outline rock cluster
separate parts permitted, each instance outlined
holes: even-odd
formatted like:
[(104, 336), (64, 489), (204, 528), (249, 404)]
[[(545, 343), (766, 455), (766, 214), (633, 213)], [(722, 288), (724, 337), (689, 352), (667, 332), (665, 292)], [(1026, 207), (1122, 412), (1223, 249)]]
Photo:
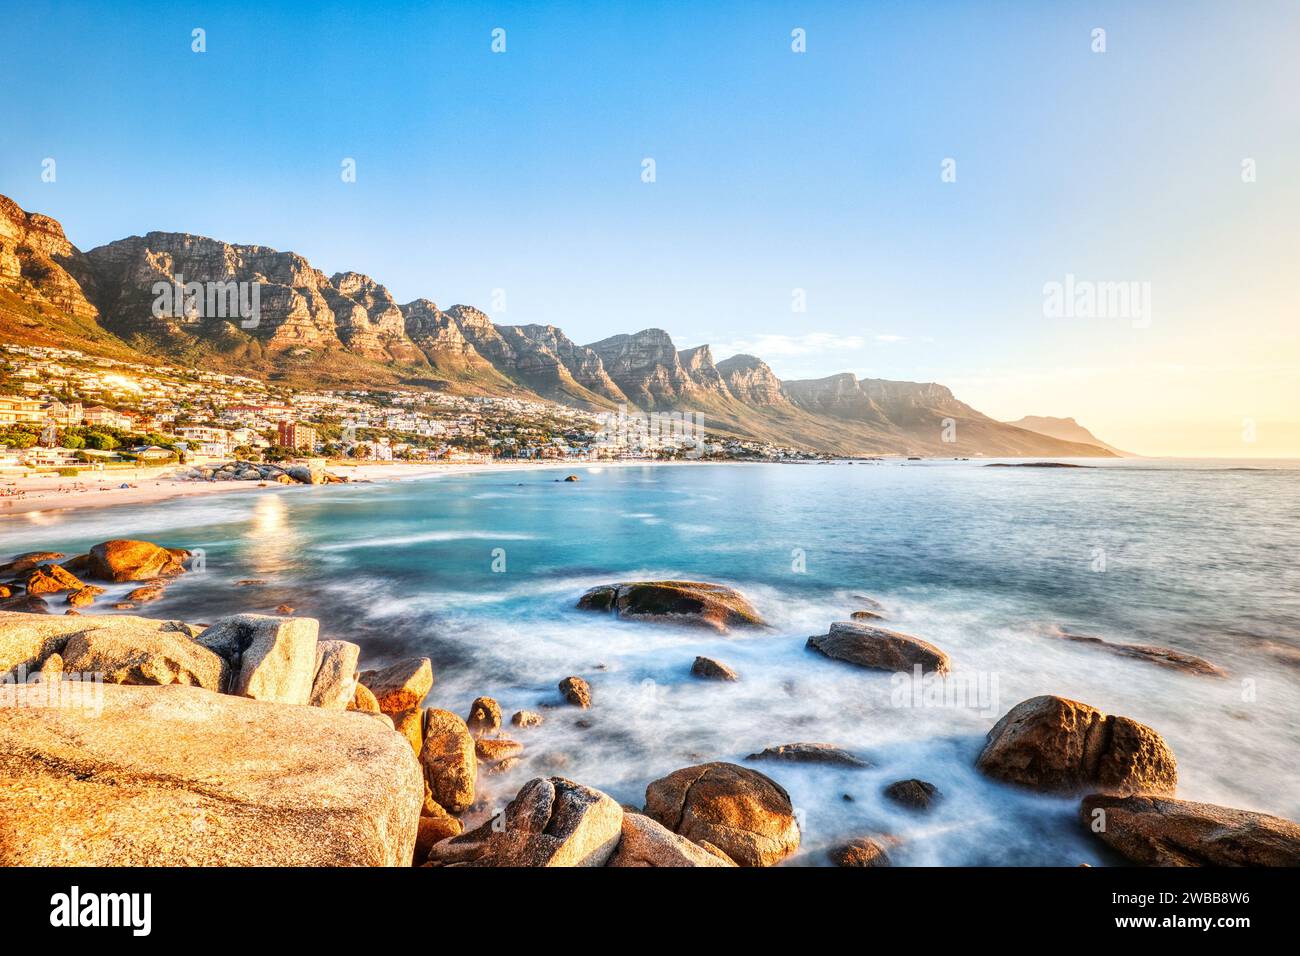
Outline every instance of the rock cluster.
[[(523, 783), (505, 809), (484, 819), (494, 795), (479, 780), (519, 765), (525, 743), (504, 735), (501, 703), (487, 695), (473, 699), (466, 716), (424, 704), (435, 682), (429, 658), (406, 658), (359, 672), (360, 647), (345, 640), (320, 640), (315, 619), (237, 614), (205, 626), (130, 616), (51, 616), (0, 610), (0, 819), (22, 818), (0, 842), (0, 863), (27, 865), (341, 865), (719, 867), (776, 865), (799, 849), (801, 833), (789, 795), (774, 779), (747, 767), (716, 761), (685, 767), (649, 783), (641, 812), (566, 776), (540, 776)], [(1268, 815), (1174, 799), (1177, 765), (1167, 742), (1151, 727), (1065, 698), (1042, 696), (1016, 704), (989, 732), (976, 767), (991, 778), (1050, 794), (1083, 795), (1079, 818), (1110, 850), (1143, 865), (1300, 865), (1300, 825)], [(95, 587), (79, 578), (144, 582), (143, 591), (182, 571), (186, 553), (136, 541), (109, 541), (72, 560), (48, 551), (20, 555), (1, 568), (31, 601), (30, 584), (58, 585), (71, 596)], [(814, 648), (863, 667), (947, 672), (947, 655), (920, 639), (857, 623), (836, 625)], [(799, 742), (766, 747), (747, 760), (826, 765), (832, 774), (871, 766), (859, 754), (831, 744)], [(872, 833), (833, 847), (829, 858), (841, 867), (889, 866), (894, 837)], [(932, 783), (908, 778), (885, 786), (883, 797), (920, 812), (942, 797)], [(591, 686), (575, 674), (558, 683), (563, 700), (584, 710), (593, 706)], [(535, 711), (517, 710), (509, 721), (524, 741), (544, 719)], [(698, 657), (692, 672), (717, 679), (735, 673), (716, 661)], [(549, 773), (567, 762), (559, 753), (540, 756)], [(66, 706), (56, 695), (81, 691), (81, 707)], [(582, 727), (588, 716), (569, 713), (564, 719)], [(466, 831), (461, 814), (483, 822)]]
[(23, 611), (29, 613), (48, 613), (48, 600), (61, 593), (70, 609), (89, 607), (106, 590), (99, 585), (87, 583), (83, 578), (112, 583), (140, 581), (151, 582), (127, 594), (125, 603), (154, 601), (161, 597), (167, 580), (185, 572), (190, 553), (182, 549), (166, 548), (147, 541), (116, 539), (94, 545), (88, 553), (70, 557), (54, 552), (30, 552), (17, 556), (0, 567), (0, 580), (6, 581), (0, 588), (0, 610)]
[(236, 481), (274, 482), (282, 484), (309, 484), (313, 485), (350, 482), (350, 478), (327, 472), (318, 465), (307, 463), (295, 463), (283, 465), (236, 460), (219, 466), (199, 465), (181, 472), (176, 476), (184, 480), (207, 481)]
[[(330, 658), (356, 659), (336, 641), (317, 651), (316, 620), (237, 615), (202, 629), (184, 623), (125, 616), (69, 617), (0, 612), (0, 671), (7, 692), (0, 704), (0, 819), (22, 819), (0, 848), (0, 862), (21, 865), (406, 865), (414, 850), (423, 789), (416, 757), (384, 723), (339, 707), (338, 664), (322, 667)], [(322, 705), (304, 706), (315, 696)]]

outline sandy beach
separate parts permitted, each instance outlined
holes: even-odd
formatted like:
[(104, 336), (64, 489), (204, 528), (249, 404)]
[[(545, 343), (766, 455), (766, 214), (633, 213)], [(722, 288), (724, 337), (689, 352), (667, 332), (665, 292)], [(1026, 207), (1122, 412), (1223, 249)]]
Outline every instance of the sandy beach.
[[(177, 473), (188, 471), (188, 466), (144, 469), (127, 474), (103, 475), (92, 478), (71, 478), (49, 475), (0, 479), (0, 490), (6, 492), (21, 491), (22, 495), (0, 496), (0, 517), (50, 511), (148, 503), (179, 497), (226, 493), (280, 493), (288, 489), (310, 487), (250, 481), (219, 481), (186, 480), (175, 477)], [(595, 461), (539, 461), (472, 463), (329, 463), (325, 470), (357, 482), (378, 483), (494, 471), (530, 471), (559, 470), (581, 474), (584, 469), (672, 464), (687, 465), (703, 462), (665, 462), (645, 460)], [(317, 487), (347, 487), (322, 485)]]

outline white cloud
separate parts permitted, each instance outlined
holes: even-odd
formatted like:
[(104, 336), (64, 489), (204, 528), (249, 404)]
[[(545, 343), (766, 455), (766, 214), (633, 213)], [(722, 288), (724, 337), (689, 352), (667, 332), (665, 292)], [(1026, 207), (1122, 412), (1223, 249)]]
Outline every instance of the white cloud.
[(876, 341), (884, 343), (895, 343), (905, 341), (905, 337), (894, 334), (881, 334), (874, 337)]

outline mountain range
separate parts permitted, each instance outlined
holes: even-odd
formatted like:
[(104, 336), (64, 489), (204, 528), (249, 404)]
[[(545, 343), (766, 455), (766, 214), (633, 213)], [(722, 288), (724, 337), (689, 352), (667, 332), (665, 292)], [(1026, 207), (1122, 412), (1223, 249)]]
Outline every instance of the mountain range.
[[(707, 344), (679, 350), (665, 330), (647, 329), (579, 345), (553, 325), (502, 325), (469, 304), (441, 308), (427, 297), (399, 304), (384, 286), (368, 276), (348, 271), (327, 276), (298, 254), (181, 233), (157, 232), (122, 239), (83, 252), (71, 244), (57, 220), (25, 210), (0, 195), (0, 341), (60, 345), (99, 354), (200, 365), (306, 388), (420, 386), (460, 393), (540, 399), (592, 410), (694, 411), (701, 414), (709, 432), (841, 455), (898, 454), (956, 456), (1111, 456), (1118, 453), (1069, 419), (1027, 418), (1013, 424), (996, 421), (962, 402), (941, 384), (861, 378), (847, 372), (813, 380), (780, 380), (758, 356), (737, 355), (716, 363)], [(153, 286), (178, 276), (188, 282), (257, 282), (260, 296), (258, 324), (244, 329), (238, 320), (155, 314)]]

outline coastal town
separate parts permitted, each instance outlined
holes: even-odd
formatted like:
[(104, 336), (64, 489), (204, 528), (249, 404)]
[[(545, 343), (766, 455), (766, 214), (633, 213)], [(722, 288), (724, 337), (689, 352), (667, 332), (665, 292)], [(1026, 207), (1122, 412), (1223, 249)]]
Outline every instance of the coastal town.
[(238, 461), (275, 462), (312, 458), (353, 462), (488, 463), (495, 461), (574, 461), (697, 459), (797, 460), (815, 457), (798, 450), (757, 442), (709, 437), (700, 418), (673, 414), (671, 422), (646, 421), (641, 413), (597, 414), (560, 405), (498, 396), (462, 396), (426, 389), (301, 391), (248, 377), (169, 365), (154, 365), (90, 355), (69, 348), (0, 344), (0, 475), (15, 477), (49, 473), (73, 479), (82, 473)]

